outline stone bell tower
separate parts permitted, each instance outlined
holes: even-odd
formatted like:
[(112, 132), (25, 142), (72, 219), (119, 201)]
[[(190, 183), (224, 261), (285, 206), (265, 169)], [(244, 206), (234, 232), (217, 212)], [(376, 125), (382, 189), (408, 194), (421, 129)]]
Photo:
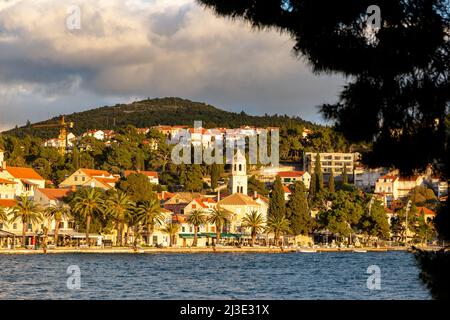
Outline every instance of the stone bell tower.
[(229, 185), (231, 193), (241, 193), (247, 195), (247, 183), (248, 177), (247, 179), (246, 160), (245, 156), (239, 148), (233, 158), (232, 165), (232, 174)]

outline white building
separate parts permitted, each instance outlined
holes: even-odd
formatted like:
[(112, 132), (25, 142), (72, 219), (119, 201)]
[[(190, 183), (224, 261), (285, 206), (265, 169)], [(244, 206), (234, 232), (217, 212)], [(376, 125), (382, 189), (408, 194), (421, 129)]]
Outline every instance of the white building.
[(232, 160), (232, 174), (229, 187), (231, 193), (239, 193), (247, 195), (247, 183), (248, 181), (246, 165), (246, 160), (245, 156), (240, 149), (238, 149)]
[(354, 185), (358, 188), (366, 191), (370, 191), (375, 189), (376, 181), (382, 176), (386, 175), (387, 171), (385, 168), (370, 169), (360, 166), (354, 168), (355, 169), (353, 173), (354, 181)]
[(293, 184), (297, 181), (299, 181), (303, 182), (303, 183), (307, 189), (309, 189), (311, 180), (311, 176), (308, 172), (304, 171), (290, 171), (286, 172), (279, 172), (278, 175), (280, 177), (281, 181), (284, 185), (289, 185)]
[[(322, 170), (323, 173), (328, 174), (333, 170), (335, 176), (342, 175), (345, 166), (347, 175), (352, 175), (355, 168), (359, 161), (361, 157), (360, 153), (336, 153), (319, 153)], [(306, 152), (303, 161), (304, 170), (308, 171), (310, 173), (314, 172), (315, 165), (317, 153), (310, 152)]]

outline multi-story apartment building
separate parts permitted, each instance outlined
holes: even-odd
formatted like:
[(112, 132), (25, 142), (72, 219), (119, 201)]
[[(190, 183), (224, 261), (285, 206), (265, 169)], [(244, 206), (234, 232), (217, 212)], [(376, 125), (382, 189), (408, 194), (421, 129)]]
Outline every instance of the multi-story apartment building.
[[(333, 170), (335, 176), (342, 175), (345, 166), (346, 170), (346, 173), (352, 177), (354, 169), (359, 162), (361, 155), (357, 153), (319, 153), (322, 170), (323, 173), (328, 174)], [(314, 172), (315, 165), (317, 153), (308, 152), (304, 154), (303, 162), (304, 170), (310, 173)]]

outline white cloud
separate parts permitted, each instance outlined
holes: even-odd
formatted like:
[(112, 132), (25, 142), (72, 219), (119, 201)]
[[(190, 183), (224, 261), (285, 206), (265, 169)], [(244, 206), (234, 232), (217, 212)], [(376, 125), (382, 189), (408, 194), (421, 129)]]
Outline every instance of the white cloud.
[[(23, 122), (27, 119), (21, 114), (11, 115), (4, 98), (8, 96), (9, 102), (18, 105), (35, 118), (47, 118), (47, 112), (58, 113), (57, 104), (68, 100), (70, 108), (76, 111), (87, 105), (102, 105), (119, 97), (127, 100), (134, 97), (178, 96), (207, 102), (239, 111), (243, 109), (253, 113), (283, 113), (294, 114), (317, 120), (315, 105), (325, 102), (332, 102), (342, 81), (336, 77), (318, 77), (311, 74), (307, 67), (293, 56), (291, 49), (292, 43), (287, 35), (281, 35), (275, 31), (254, 32), (246, 23), (216, 17), (211, 12), (200, 7), (191, 0), (82, 0), (74, 1), (40, 0), (17, 0), (0, 2), (0, 86), (6, 88), (0, 91), (0, 110), (4, 116), (0, 120), (0, 124), (11, 123), (8, 118)], [(70, 30), (66, 29), (67, 5), (79, 4), (81, 11), (81, 30)], [(27, 87), (26, 99), (14, 98), (12, 91)], [(34, 100), (42, 101), (41, 110), (35, 110)]]

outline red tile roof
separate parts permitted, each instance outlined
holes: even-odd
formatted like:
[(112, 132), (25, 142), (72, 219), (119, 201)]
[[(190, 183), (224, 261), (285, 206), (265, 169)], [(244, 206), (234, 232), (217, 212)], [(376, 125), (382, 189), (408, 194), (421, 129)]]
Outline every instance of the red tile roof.
[(436, 216), (436, 213), (433, 211), (425, 207), (417, 207), (419, 216), (421, 214)]
[(163, 191), (165, 192), (157, 193), (159, 201), (160, 200), (166, 200), (171, 198), (176, 194), (172, 193), (168, 192), (169, 191)]
[(303, 171), (290, 171), (288, 172), (279, 172), (278, 175), (279, 176), (282, 178), (299, 177), (303, 176), (305, 172)]
[(41, 176), (39, 175), (35, 170), (31, 168), (21, 167), (7, 167), (6, 170), (8, 172), (15, 178), (20, 179), (44, 180), (46, 180)]
[(112, 175), (108, 172), (104, 170), (100, 170), (90, 169), (82, 168), (78, 170), (80, 170), (87, 175), (91, 177), (98, 176), (109, 176)]
[(18, 183), (10, 180), (0, 178), (0, 183), (3, 184), (16, 184)]
[(283, 188), (285, 193), (292, 193), (290, 189), (286, 186), (284, 184)]
[(0, 207), (12, 207), (16, 205), (17, 201), (13, 199), (0, 199)]
[(61, 200), (68, 195), (71, 191), (70, 189), (61, 189), (43, 188), (39, 188), (36, 190), (38, 190), (45, 195), (48, 199), (53, 200)]
[(127, 177), (131, 174), (134, 174), (139, 173), (147, 176), (148, 177), (153, 177), (157, 178), (158, 177), (158, 173), (155, 171), (149, 171), (131, 170), (126, 170), (124, 171), (125, 177)]

